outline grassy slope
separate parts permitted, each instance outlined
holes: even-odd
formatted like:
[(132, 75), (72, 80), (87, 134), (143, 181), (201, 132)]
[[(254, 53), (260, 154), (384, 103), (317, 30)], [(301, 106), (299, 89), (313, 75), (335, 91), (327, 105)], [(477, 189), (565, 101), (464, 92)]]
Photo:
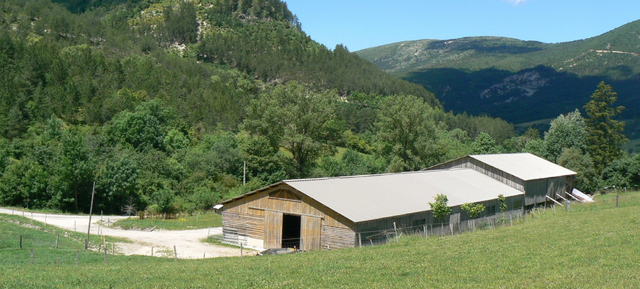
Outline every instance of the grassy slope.
[(162, 215), (156, 215), (161, 219), (151, 219), (149, 218), (141, 220), (136, 218), (123, 219), (116, 222), (113, 226), (116, 227), (120, 227), (124, 229), (143, 229), (156, 227), (157, 229), (172, 230), (180, 230), (197, 229), (215, 227), (222, 227), (222, 216), (214, 213), (205, 213), (203, 214), (197, 214), (190, 216), (185, 216), (175, 219), (162, 219)]
[[(640, 284), (640, 193), (627, 193), (620, 197), (621, 208), (615, 208), (615, 197), (611, 195), (601, 197), (595, 205), (572, 205), (574, 211), (568, 212), (558, 209), (555, 214), (549, 210), (517, 225), (453, 237), (432, 238), (404, 237), (399, 244), (374, 247), (312, 252), (303, 254), (246, 258), (226, 258), (172, 262), (168, 259), (114, 256), (107, 267), (100, 260), (82, 266), (62, 265), (58, 268), (51, 265), (24, 265), (0, 264), (0, 283), (7, 287), (63, 287), (72, 286), (95, 287), (254, 287), (277, 288), (324, 287), (383, 287), (508, 288), (538, 288), (542, 287), (565, 288), (638, 288)], [(1, 258), (6, 261), (6, 250), (0, 250)]]

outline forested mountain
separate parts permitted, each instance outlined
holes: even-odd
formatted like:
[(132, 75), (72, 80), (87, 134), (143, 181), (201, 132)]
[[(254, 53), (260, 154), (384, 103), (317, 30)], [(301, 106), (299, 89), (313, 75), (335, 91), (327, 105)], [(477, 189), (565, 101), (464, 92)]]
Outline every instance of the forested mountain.
[[(208, 208), (218, 201), (285, 178), (354, 174), (417, 169), (466, 153), (474, 138), (484, 131), (501, 142), (515, 135), (513, 126), (502, 120), (444, 113), (435, 97), (421, 86), (390, 76), (340, 45), (331, 50), (314, 41), (301, 30), (301, 25), (285, 3), (278, 0), (221, 0), (181, 1), (159, 0), (104, 0), (88, 1), (10, 0), (0, 2), (0, 204), (70, 211), (88, 211), (91, 190), (95, 181), (97, 207), (107, 212), (118, 212), (122, 206), (133, 204), (139, 208), (166, 212)], [(403, 115), (383, 116), (383, 109), (408, 109), (403, 101), (410, 101), (421, 109), (415, 112), (418, 119), (397, 120)], [(405, 126), (417, 131), (429, 127), (430, 135), (390, 133)], [(244, 161), (247, 165), (247, 185), (242, 182)], [(445, 141), (465, 145), (446, 149)], [(396, 120), (396, 128), (385, 124)]]
[[(603, 80), (612, 85), (620, 96), (619, 103), (625, 107), (622, 117), (629, 120), (640, 119), (640, 19), (599, 36), (583, 40), (554, 44), (497, 37), (473, 37), (445, 40), (423, 40), (402, 42), (361, 50), (356, 53), (386, 71), (423, 86), (434, 92), (446, 109), (476, 115), (484, 114), (502, 118), (515, 123), (520, 123), (552, 118), (560, 114), (581, 107), (588, 99), (593, 87)], [(628, 124), (628, 135), (636, 137), (640, 123), (636, 121)]]

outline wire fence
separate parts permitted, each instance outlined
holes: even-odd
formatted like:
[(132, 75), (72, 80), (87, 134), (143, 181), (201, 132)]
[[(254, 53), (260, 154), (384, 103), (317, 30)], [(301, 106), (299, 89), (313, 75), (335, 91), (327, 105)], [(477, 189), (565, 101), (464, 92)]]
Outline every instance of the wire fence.
[(375, 230), (358, 232), (356, 238), (356, 244), (358, 247), (379, 245), (391, 242), (396, 242), (403, 236), (422, 236), (425, 238), (440, 236), (449, 236), (481, 230), (494, 229), (500, 226), (513, 226), (513, 224), (525, 219), (529, 216), (523, 211), (510, 211), (512, 212), (499, 213), (489, 216), (452, 223), (439, 223), (397, 227), (380, 230)]

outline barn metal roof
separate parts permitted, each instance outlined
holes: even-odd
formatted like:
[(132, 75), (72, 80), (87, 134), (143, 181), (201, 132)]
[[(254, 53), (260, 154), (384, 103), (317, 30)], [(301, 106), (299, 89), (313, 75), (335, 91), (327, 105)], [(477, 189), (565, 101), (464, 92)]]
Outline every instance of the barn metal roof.
[(576, 175), (576, 172), (570, 170), (529, 153), (514, 153), (510, 154), (497, 154), (475, 155), (470, 155), (470, 157), (512, 175), (525, 181), (530, 180)]
[(509, 197), (523, 194), (522, 192), (476, 171), (468, 169), (441, 171), (425, 171), (405, 173), (314, 179), (287, 180), (283, 182), (317, 201), (354, 222), (360, 222), (426, 211), (431, 210), (429, 202), (434, 202), (436, 194), (445, 194), (448, 198), (448, 205), (453, 206), (496, 199), (499, 194)]

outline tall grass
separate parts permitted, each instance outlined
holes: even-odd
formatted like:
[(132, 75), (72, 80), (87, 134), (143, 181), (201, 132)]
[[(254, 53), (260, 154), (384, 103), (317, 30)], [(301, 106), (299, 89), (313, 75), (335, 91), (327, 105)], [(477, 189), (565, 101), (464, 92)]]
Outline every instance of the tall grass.
[[(237, 258), (222, 258), (202, 260), (174, 260), (162, 258), (115, 256), (113, 264), (105, 265), (98, 261), (80, 266), (66, 265), (55, 266), (43, 264), (27, 265), (0, 265), (0, 284), (12, 288), (39, 287), (103, 287), (182, 288), (186, 287), (221, 288), (297, 288), (310, 287), (377, 288), (400, 287), (439, 288), (640, 288), (640, 205), (638, 193), (628, 193), (620, 197), (620, 207), (615, 209), (615, 196), (608, 195), (599, 197), (598, 203), (587, 205), (572, 204), (570, 212), (559, 207), (554, 211), (549, 209), (513, 226), (446, 237), (401, 237), (399, 244), (328, 251), (317, 251), (300, 254)], [(1, 250), (3, 261), (7, 257)]]

